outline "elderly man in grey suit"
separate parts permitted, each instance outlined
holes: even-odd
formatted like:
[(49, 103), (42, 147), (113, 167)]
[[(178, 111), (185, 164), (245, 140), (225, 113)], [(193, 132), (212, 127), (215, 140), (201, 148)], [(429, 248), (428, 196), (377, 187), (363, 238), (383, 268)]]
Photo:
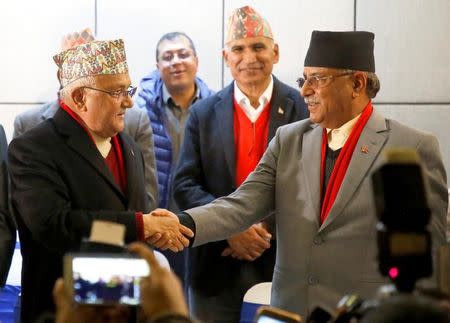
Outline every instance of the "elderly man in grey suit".
[[(138, 145), (143, 154), (145, 165), (145, 186), (150, 205), (150, 209), (155, 209), (158, 205), (158, 187), (156, 173), (156, 164), (154, 150), (153, 132), (146, 111), (141, 109), (134, 105), (131, 109), (128, 109), (125, 115), (125, 127), (123, 132), (130, 136)], [(15, 117), (14, 126), (13, 139), (34, 127), (38, 124), (48, 119), (53, 117), (59, 108), (58, 100), (50, 102), (40, 107), (28, 110)], [(87, 28), (79, 32), (75, 32), (67, 35), (63, 38), (62, 45), (62, 50), (94, 40), (91, 30)]]
[(373, 52), (374, 34), (369, 32), (326, 32), (314, 31), (305, 61), (303, 78), (298, 79), (301, 91), (310, 112), (311, 118), (280, 127), (256, 168), (236, 191), (230, 195), (216, 200), (207, 205), (190, 209), (179, 215), (182, 222), (195, 230), (194, 247), (212, 241), (223, 240), (259, 221), (273, 209), (276, 214), (277, 255), (272, 287), (271, 304), (306, 316), (318, 304), (328, 309), (335, 308), (337, 301), (346, 293), (355, 293), (369, 299), (386, 280), (378, 273), (376, 261), (376, 217), (370, 176), (384, 161), (384, 150), (394, 147), (415, 148), (422, 162), (431, 214), (430, 228), (434, 249), (445, 242), (445, 224), (448, 201), (445, 171), (437, 140), (434, 136), (407, 127), (395, 121), (386, 119), (372, 108), (371, 100), (379, 90), (379, 82), (376, 76)]

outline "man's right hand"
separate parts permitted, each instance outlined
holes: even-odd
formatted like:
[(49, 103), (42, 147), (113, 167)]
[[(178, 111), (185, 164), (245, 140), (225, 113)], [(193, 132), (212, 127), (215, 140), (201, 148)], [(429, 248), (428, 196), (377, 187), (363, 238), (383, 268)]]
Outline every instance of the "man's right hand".
[(230, 256), (237, 259), (242, 260), (253, 261), (262, 255), (263, 252), (271, 246), (270, 242), (271, 234), (259, 223), (253, 225), (248, 229), (243, 232), (233, 236), (227, 239), (229, 247), (225, 248), (221, 255), (224, 256)]
[(147, 242), (162, 250), (170, 249), (171, 251), (178, 252), (189, 246), (189, 240), (185, 237), (193, 237), (193, 232), (188, 228), (180, 224), (177, 216), (173, 213), (167, 210), (161, 209), (156, 209), (150, 213), (143, 215), (144, 225), (144, 235)]

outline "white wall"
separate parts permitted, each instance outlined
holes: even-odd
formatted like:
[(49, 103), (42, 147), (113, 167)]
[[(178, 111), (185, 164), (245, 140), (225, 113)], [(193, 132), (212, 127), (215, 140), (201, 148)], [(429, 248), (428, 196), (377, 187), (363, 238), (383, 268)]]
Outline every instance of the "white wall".
[(375, 32), (376, 69), (383, 87), (375, 101), (377, 107), (387, 115), (411, 125), (436, 134), (440, 141), (446, 167), (450, 172), (450, 149), (447, 141), (450, 136), (450, 31), (450, 0), (379, 0), (375, 1), (361, 0), (248, 0), (167, 0), (163, 1), (147, 0), (39, 0), (0, 0), (0, 38), (1, 42), (0, 59), (0, 120), (11, 140), (15, 114), (54, 98), (57, 87), (56, 72), (52, 57), (58, 50), (62, 35), (88, 26), (96, 30), (98, 39), (125, 38), (131, 77), (135, 84), (155, 67), (155, 44), (163, 33), (180, 30), (190, 35), (196, 45), (200, 61), (199, 75), (213, 88), (218, 90), (231, 79), (228, 69), (222, 65), (221, 52), (223, 39), (224, 21), (230, 12), (236, 7), (248, 4), (253, 6), (270, 22), (281, 52), (280, 61), (275, 67), (274, 74), (288, 84), (295, 86), (295, 80), (302, 72), (304, 58), (312, 30), (367, 30)]

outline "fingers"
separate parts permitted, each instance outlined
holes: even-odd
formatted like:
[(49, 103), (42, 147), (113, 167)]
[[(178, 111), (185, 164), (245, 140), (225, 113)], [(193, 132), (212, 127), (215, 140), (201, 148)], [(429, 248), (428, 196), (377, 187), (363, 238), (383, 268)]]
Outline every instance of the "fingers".
[(260, 237), (268, 241), (270, 241), (272, 237), (272, 235), (261, 225), (253, 225), (252, 227)]
[(153, 245), (157, 245), (155, 244), (162, 238), (162, 234), (158, 232), (158, 233), (153, 234), (153, 235), (146, 239), (147, 242)]
[(62, 278), (58, 278), (55, 283), (53, 290), (53, 297), (55, 304), (57, 308), (60, 308), (67, 305), (70, 301), (70, 296), (69, 296), (64, 284), (64, 280)]
[[(179, 230), (183, 235), (188, 237), (190, 238), (194, 237), (194, 234), (192, 230), (185, 226), (180, 224), (179, 226)], [(187, 244), (186, 248), (188, 246)]]
[(165, 209), (158, 208), (149, 213), (151, 214), (149, 215), (156, 216), (165, 217), (169, 217), (178, 219), (178, 217), (173, 213)]
[(222, 252), (221, 255), (223, 257), (231, 256), (233, 252), (232, 248), (230, 247), (225, 248)]
[(162, 268), (156, 258), (152, 250), (149, 248), (144, 244), (140, 242), (136, 242), (129, 245), (128, 248), (129, 251), (137, 254), (141, 257), (145, 259), (148, 263), (152, 271), (153, 270), (161, 270)]

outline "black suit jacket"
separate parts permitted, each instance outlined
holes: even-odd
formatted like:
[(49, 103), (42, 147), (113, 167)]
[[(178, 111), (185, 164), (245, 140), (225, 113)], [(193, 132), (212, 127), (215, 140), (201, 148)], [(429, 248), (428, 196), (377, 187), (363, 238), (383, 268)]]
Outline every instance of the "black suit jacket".
[(137, 240), (138, 236), (135, 218), (135, 211), (149, 212), (149, 207), (144, 184), (144, 163), (142, 155), (136, 144), (126, 134), (119, 134), (124, 159), (127, 182), (127, 192), (123, 193), (116, 183), (102, 156), (85, 131), (61, 108), (53, 118), (45, 121), (11, 142), (9, 149), (9, 159), (11, 174), (11, 195), (19, 232), (23, 259), (22, 278), (22, 320), (27, 321), (34, 319), (44, 311), (53, 309), (51, 294), (55, 279), (62, 276), (62, 255), (70, 250), (78, 250), (83, 237), (89, 237), (92, 221), (98, 219), (121, 223), (126, 226), (126, 243)]
[[(219, 197), (228, 195), (236, 189), (235, 178), (236, 173), (234, 131), (233, 119), (234, 111), (233, 99), (234, 95), (234, 85), (233, 83), (213, 96), (199, 101), (190, 108), (190, 115), (186, 125), (184, 141), (182, 147), (178, 166), (174, 181), (174, 197), (181, 210), (203, 205), (208, 203)], [(236, 260), (230, 257), (220, 257), (221, 253), (228, 245), (226, 241), (212, 242), (190, 250), (191, 270), (191, 286), (206, 295), (213, 295), (218, 293), (222, 288), (235, 282), (239, 278), (239, 273), (242, 265), (251, 265), (261, 271), (260, 276), (267, 280), (271, 280), (274, 262), (274, 247), (264, 252), (262, 256), (252, 263)], [(270, 115), (268, 141), (273, 138), (278, 127), (308, 117), (307, 109), (297, 90), (282, 83), (274, 77), (274, 85), (270, 108)], [(244, 290), (251, 286), (241, 286)]]
[(7, 278), (14, 250), (16, 238), (16, 234), (15, 223), (11, 214), (9, 204), (9, 192), (8, 185), (9, 187), (7, 164), (7, 149), (8, 145), (3, 127), (0, 124), (0, 287), (4, 286)]

